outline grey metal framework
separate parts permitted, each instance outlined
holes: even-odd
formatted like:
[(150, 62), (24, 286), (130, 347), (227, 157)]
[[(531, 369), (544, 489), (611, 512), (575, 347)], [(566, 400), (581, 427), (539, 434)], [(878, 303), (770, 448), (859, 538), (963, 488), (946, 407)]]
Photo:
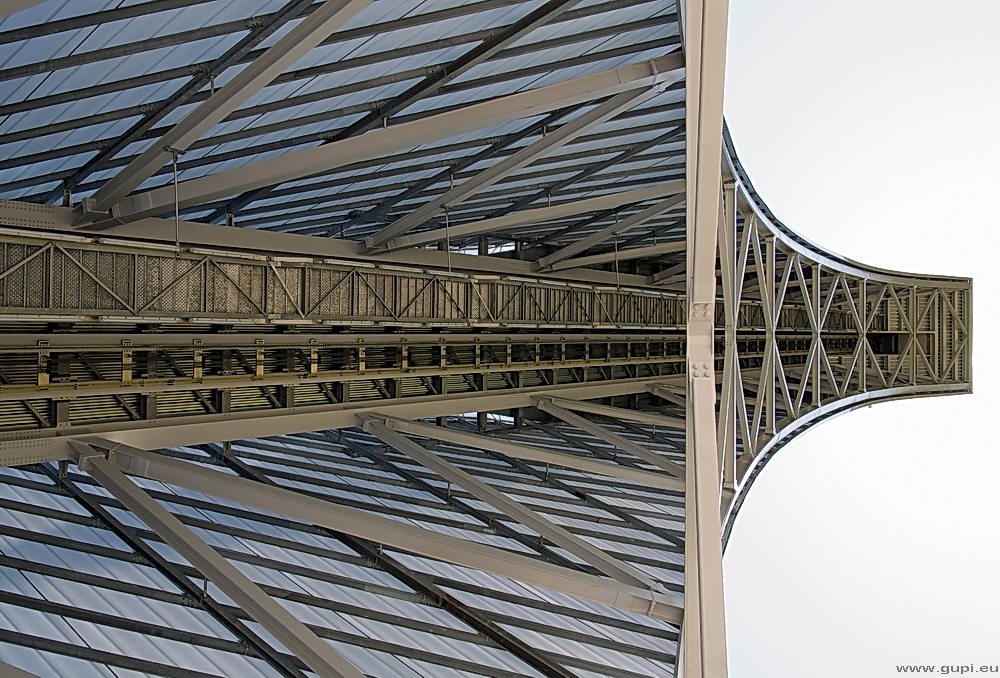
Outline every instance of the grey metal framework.
[(880, 400), (971, 391), (971, 280), (880, 270), (827, 252), (778, 222), (761, 200), (736, 156), (721, 118), (727, 13), (725, 0), (251, 0), (23, 1), (0, 17), (0, 538), (0, 672), (21, 676), (617, 677), (727, 676), (721, 557), (740, 507), (766, 461), (795, 434), (835, 414)]

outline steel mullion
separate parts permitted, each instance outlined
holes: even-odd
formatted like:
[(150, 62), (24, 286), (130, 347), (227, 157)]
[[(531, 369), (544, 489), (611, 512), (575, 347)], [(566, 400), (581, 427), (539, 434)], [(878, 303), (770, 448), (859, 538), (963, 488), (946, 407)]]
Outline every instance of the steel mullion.
[[(618, 25), (612, 24), (558, 38), (520, 45), (505, 49), (496, 56), (501, 59), (538, 51), (549, 45), (583, 42), (598, 37), (607, 36), (615, 30), (632, 32), (669, 23), (675, 15), (664, 15)], [(370, 36), (431, 22), (437, 19), (466, 15), (475, 12), (476, 6), (486, 3), (473, 3), (469, 5), (415, 15), (376, 24), (343, 30), (322, 44), (327, 45), (364, 36)], [(213, 62), (200, 62), (185, 68), (168, 69), (149, 76), (127, 78), (98, 86), (82, 88), (84, 98), (167, 81), (189, 75), (192, 70), (199, 72), (219, 72), (218, 68), (212, 69)], [(274, 83), (281, 84), (392, 59), (395, 49), (384, 52), (342, 60), (338, 62), (284, 73)], [(419, 46), (422, 52), (430, 52), (480, 39), (489, 32), (483, 30), (424, 43)], [(617, 3), (604, 3), (574, 11), (565, 12), (564, 16), (556, 17), (554, 23), (609, 11)], [(65, 103), (66, 99), (57, 95), (41, 97), (43, 106)], [(263, 48), (250, 52), (237, 63), (248, 63), (263, 53)], [(252, 107), (247, 113), (254, 115), (274, 109), (264, 105)], [(515, 4), (517, 0), (493, 0), (488, 4), (495, 6)], [(201, 91), (188, 101), (195, 103), (207, 98), (208, 92)], [(129, 117), (130, 109), (119, 109), (117, 118)], [(11, 108), (10, 112), (24, 112), (24, 108), (9, 105), (1, 108)], [(651, 44), (661, 46), (667, 40), (651, 41)], [(655, 49), (655, 47), (641, 47), (637, 44), (636, 49)], [(467, 81), (451, 87), (468, 85)], [(420, 71), (426, 74), (433, 66)], [(42, 28), (31, 25), (27, 30)], [(436, 64), (441, 68), (447, 64)], [(150, 2), (143, 6), (157, 4)]]
[[(241, 642), (188, 631), (161, 624), (156, 624), (137, 619), (126, 618), (60, 602), (0, 590), (0, 604), (13, 606), (67, 619), (74, 619), (93, 624), (168, 640), (197, 648), (204, 648), (234, 654), (240, 654), (243, 648)], [(9, 677), (8, 673), (0, 671), (2, 675)]]
[[(13, 630), (5, 630), (3, 640), (5, 644), (17, 645), (38, 652), (50, 653), (67, 657), (85, 662), (91, 665), (104, 665), (123, 669), (140, 674), (159, 676), (170, 678), (217, 678), (217, 673), (210, 674), (188, 668), (180, 668), (159, 662), (147, 660), (59, 640), (40, 635), (33, 635)], [(19, 673), (12, 675), (4, 673), (5, 678), (37, 677), (32, 674), (16, 669)], [(7, 665), (0, 665), (1, 669)]]

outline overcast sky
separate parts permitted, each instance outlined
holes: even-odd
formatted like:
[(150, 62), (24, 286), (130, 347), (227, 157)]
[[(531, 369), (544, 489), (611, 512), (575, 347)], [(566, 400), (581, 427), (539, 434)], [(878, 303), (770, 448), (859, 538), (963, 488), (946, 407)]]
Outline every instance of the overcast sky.
[(994, 423), (999, 417), (996, 308), (1000, 303), (1000, 234), (996, 205), (1000, 180), (993, 168), (1000, 151), (997, 127), (1000, 79), (1000, 0), (843, 0), (835, 2), (792, 0), (730, 0), (726, 113), (740, 157), (761, 196), (782, 221), (816, 243), (860, 261), (885, 268), (974, 277), (974, 395), (879, 404), (820, 425), (780, 451), (757, 480), (740, 515), (725, 558), (731, 678), (883, 678), (896, 675), (900, 664), (1000, 664), (1000, 449)]

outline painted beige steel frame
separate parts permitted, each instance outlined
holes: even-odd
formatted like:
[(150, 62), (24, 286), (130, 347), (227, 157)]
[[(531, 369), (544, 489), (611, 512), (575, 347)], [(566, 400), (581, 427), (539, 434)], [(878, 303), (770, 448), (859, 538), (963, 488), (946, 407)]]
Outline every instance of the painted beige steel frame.
[[(118, 238), (170, 245), (172, 251), (176, 234), (184, 248), (203, 247), (226, 252), (249, 253), (266, 252), (270, 256), (325, 258), (347, 261), (363, 261), (380, 265), (398, 265), (433, 268), (439, 271), (455, 270), (478, 274), (523, 276), (591, 284), (618, 285), (662, 291), (649, 285), (645, 276), (596, 270), (569, 270), (545, 273), (534, 272), (534, 262), (424, 249), (405, 249), (393, 252), (383, 252), (363, 257), (358, 254), (359, 243), (354, 241), (289, 233), (232, 227), (183, 220), (177, 221), (150, 217), (138, 221), (111, 225), (101, 231), (101, 238), (89, 238), (88, 242), (125, 242)], [(6, 227), (8, 235), (17, 236), (80, 239), (81, 234), (65, 235), (61, 232), (72, 232), (75, 215), (73, 208), (0, 200), (0, 227)]]
[[(571, 399), (554, 396), (545, 395), (538, 397), (543, 397), (565, 410), (578, 411), (614, 418), (650, 424), (668, 429), (685, 430), (685, 419), (641, 410), (610, 406), (581, 399)], [(647, 384), (647, 391), (659, 394), (659, 389), (670, 389), (670, 394), (677, 390), (683, 393), (683, 385), (676, 380), (666, 380)], [(683, 397), (680, 402), (683, 406)]]
[[(88, 433), (108, 440), (142, 449), (155, 449), (341, 428), (354, 427), (357, 415), (380, 414), (407, 419), (419, 419), (460, 414), (471, 411), (499, 411), (531, 406), (534, 395), (546, 395), (585, 399), (645, 392), (650, 380), (641, 378), (586, 384), (570, 384), (524, 388), (508, 391), (423, 397), (295, 408), (292, 412), (282, 410), (237, 412), (124, 423), (96, 424), (88, 427)], [(0, 434), (0, 466), (15, 466), (70, 458), (72, 451), (70, 441), (86, 438), (88, 434), (66, 435), (56, 429)], [(677, 378), (660, 378), (656, 383), (673, 384)]]
[[(536, 265), (537, 269), (541, 271), (552, 269), (554, 264), (569, 258), (605, 241), (613, 235), (616, 237), (682, 203), (686, 196), (681, 192), (674, 196), (657, 202), (619, 222), (614, 223), (537, 260)], [(583, 257), (582, 261), (586, 261), (590, 258)], [(682, 184), (678, 189), (684, 189)]]
[(513, 443), (501, 438), (473, 434), (415, 421), (405, 420), (393, 417), (378, 418), (386, 428), (399, 432), (472, 448), (495, 452), (519, 459), (544, 463), (639, 483), (677, 492), (683, 492), (683, 481), (665, 474), (593, 459), (538, 446)]
[[(543, 113), (643, 86), (654, 86), (665, 81), (675, 81), (684, 64), (680, 54), (670, 54), (649, 61), (625, 65), (613, 69), (451, 110), (335, 142), (178, 183), (176, 189), (176, 202), (181, 209), (255, 189), (319, 174), (348, 164)], [(111, 207), (112, 223), (162, 214), (175, 204), (175, 186), (168, 186), (130, 196)]]
[[(869, 403), (888, 399), (970, 392), (971, 384), (971, 281), (961, 278), (903, 273), (868, 267), (831, 253), (803, 239), (772, 217), (755, 193), (732, 150), (727, 147), (725, 205), (719, 221), (720, 256), (726, 344), (724, 353), (718, 448), (726, 491), (723, 502), (725, 539), (753, 481), (769, 457), (795, 435), (823, 419)], [(745, 358), (736, 339), (748, 304), (762, 308), (763, 362), (752, 369), (740, 365)], [(780, 346), (781, 317), (790, 312), (797, 313), (809, 326), (810, 342), (804, 360), (791, 358)], [(880, 336), (893, 336), (900, 343), (896, 352), (877, 352), (875, 341)], [(834, 352), (828, 345), (847, 336), (855, 342), (851, 352)]]
[(687, 332), (687, 395), (685, 533), (685, 611), (679, 667), (684, 678), (724, 678), (728, 675), (723, 587), (720, 507), (721, 491), (716, 437), (715, 323), (717, 233), (721, 194), (721, 162), (723, 146), (723, 99), (728, 11), (728, 0), (687, 0), (683, 19), (687, 68), (686, 88), (687, 288), (688, 313)]
[(374, 0), (326, 0), (304, 19), (173, 127), (103, 185), (85, 204), (88, 212), (106, 212), (167, 163), (173, 152), (183, 152), (213, 127), (333, 33), (347, 21), (370, 4)]
[(684, 467), (657, 454), (643, 446), (610, 431), (591, 421), (560, 407), (552, 400), (545, 398), (534, 398), (535, 407), (611, 445), (667, 472), (680, 479), (685, 478), (685, 471)]
[(625, 585), (654, 590), (663, 590), (659, 584), (634, 567), (614, 557), (577, 536), (519, 502), (513, 499), (413, 441), (388, 427), (375, 414), (359, 418), (362, 428), (386, 444), (409, 457), (420, 464), (516, 521), (532, 530), (544, 539), (561, 548), (608, 576)]
[(226, 595), (311, 669), (323, 678), (364, 678), (364, 674), (351, 664), (326, 641), (318, 637), (278, 602), (266, 594), (263, 590), (127, 477), (118, 466), (124, 464), (125, 470), (134, 472), (145, 460), (127, 456), (110, 460), (88, 444), (74, 442), (78, 454), (74, 459), (80, 469), (89, 473), (103, 487), (221, 590)]
[(609, 252), (566, 259), (549, 265), (545, 270), (555, 271), (637, 259), (681, 252), (685, 250), (686, 241), (678, 240), (661, 244), (642, 247), (630, 248)]
[(111, 239), (70, 238), (58, 239), (0, 232), (0, 286), (5, 292), (0, 317), (28, 320), (60, 317), (71, 323), (89, 316), (126, 322), (190, 322), (268, 325), (280, 323), (361, 325), (383, 323), (478, 326), (483, 323), (555, 328), (628, 326), (671, 327), (682, 324), (681, 304), (676, 293), (580, 283), (569, 285), (549, 278), (493, 275), (334, 259), (321, 256), (285, 256), (190, 247), (184, 252), (171, 247)]
[(658, 94), (669, 83), (665, 82), (658, 86), (639, 88), (620, 93), (562, 125), (557, 130), (542, 137), (440, 196), (411, 211), (374, 234), (365, 238), (363, 254), (372, 252), (388, 241), (398, 237), (429, 220), (434, 216), (453, 207), (469, 197), (489, 187), (541, 157), (556, 150), (597, 126), (628, 110), (637, 106)]
[(679, 623), (683, 615), (682, 595), (658, 587), (654, 590), (620, 583), (612, 579), (583, 573), (527, 556), (418, 527), (358, 509), (351, 508), (288, 489), (258, 482), (98, 438), (86, 440), (87, 445), (109, 450), (109, 461), (102, 463), (101, 468), (120, 468), (127, 473), (179, 486), (375, 542), (411, 553), (476, 569), (673, 623)]
[(524, 225), (544, 222), (620, 206), (674, 195), (684, 187), (684, 180), (674, 180), (652, 186), (585, 198), (555, 205), (524, 210), (496, 217), (457, 224), (398, 237), (385, 243), (385, 248), (390, 251), (416, 247), (443, 240), (508, 230)]

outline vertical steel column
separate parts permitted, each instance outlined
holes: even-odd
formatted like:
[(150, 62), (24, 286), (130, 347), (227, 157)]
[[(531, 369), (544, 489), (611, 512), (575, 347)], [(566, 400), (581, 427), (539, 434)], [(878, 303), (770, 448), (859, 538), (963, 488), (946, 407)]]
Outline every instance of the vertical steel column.
[(716, 392), (714, 344), (717, 236), (721, 194), (722, 108), (728, 11), (728, 0), (688, 0), (685, 4), (684, 24), (687, 85), (686, 91), (687, 311), (687, 349), (688, 389), (686, 423), (685, 576), (685, 611), (681, 657), (682, 675), (688, 678), (724, 678), (728, 675), (723, 597), (720, 504), (721, 493), (716, 432), (715, 407)]
[(917, 381), (917, 328), (918, 320), (916, 286), (911, 286), (909, 290), (908, 312), (911, 349), (910, 354), (910, 374), (909, 385), (916, 385)]

